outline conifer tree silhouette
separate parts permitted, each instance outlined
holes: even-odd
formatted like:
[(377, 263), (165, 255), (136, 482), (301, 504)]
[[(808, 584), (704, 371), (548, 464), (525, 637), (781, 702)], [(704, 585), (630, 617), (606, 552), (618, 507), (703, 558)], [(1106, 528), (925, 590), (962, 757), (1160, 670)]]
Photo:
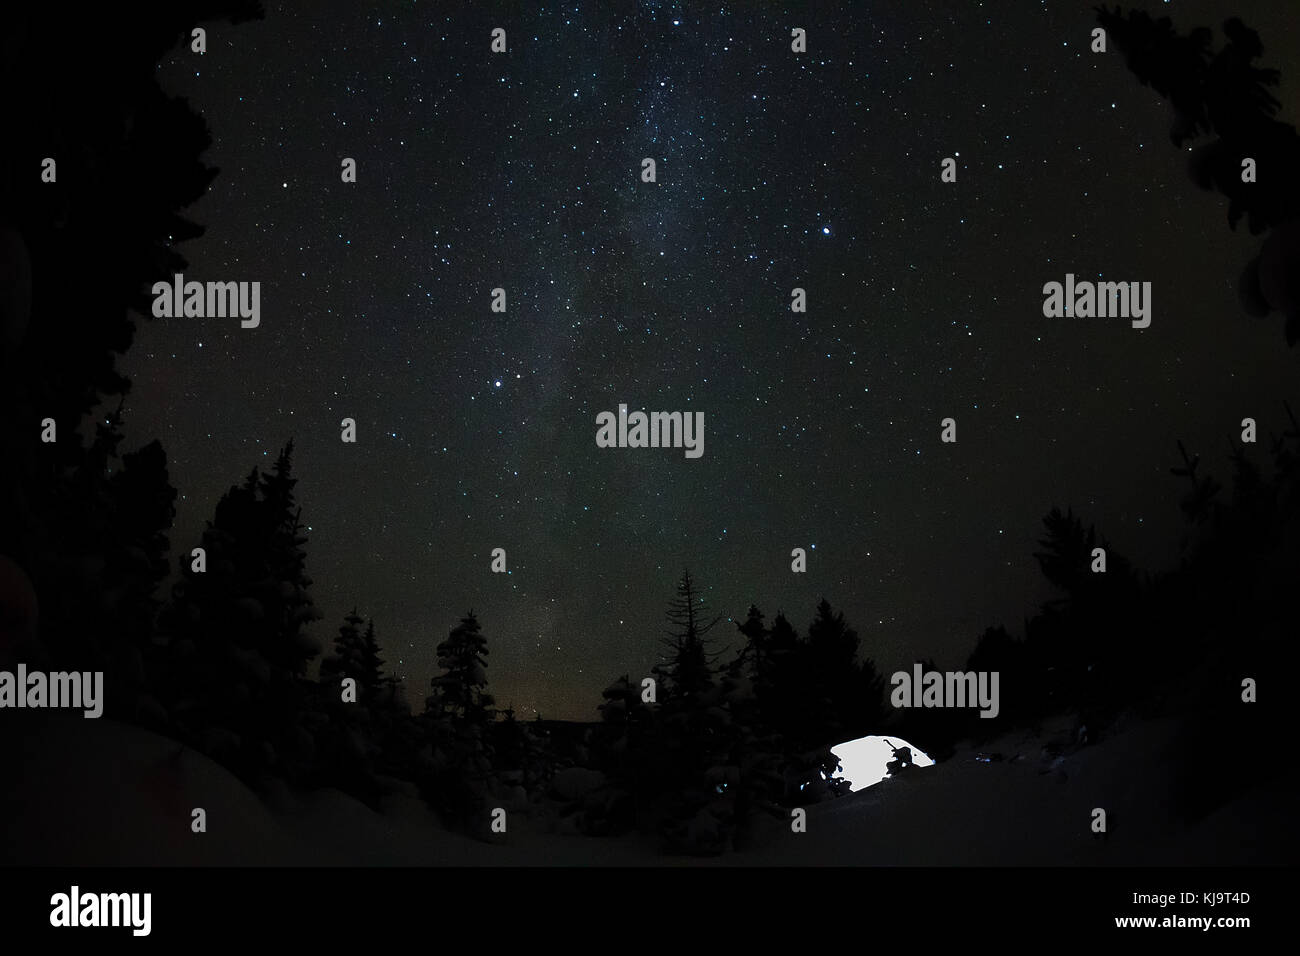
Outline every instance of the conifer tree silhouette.
[[(1203, 136), (1213, 137), (1192, 151), (1189, 172), (1199, 188), (1218, 191), (1229, 199), (1228, 221), (1232, 229), (1244, 217), (1253, 236), (1270, 232), (1260, 252), (1243, 270), (1238, 286), (1245, 311), (1259, 318), (1280, 310), (1286, 318), (1284, 333), (1290, 347), (1300, 341), (1300, 182), (1293, 171), (1300, 167), (1300, 137), (1294, 127), (1275, 118), (1281, 104), (1270, 91), (1280, 85), (1279, 71), (1253, 65), (1265, 50), (1258, 34), (1235, 17), (1222, 24), (1227, 43), (1216, 52), (1212, 51), (1212, 31), (1202, 26), (1184, 36), (1176, 32), (1169, 17), (1156, 19), (1142, 11), (1123, 12), (1098, 6), (1098, 19), (1138, 80), (1169, 100), (1177, 117), (1170, 135), (1175, 147)], [(1254, 182), (1244, 181), (1243, 162), (1253, 160), (1256, 172)]]
[(709, 617), (705, 602), (688, 570), (684, 571), (676, 587), (677, 593), (670, 605), (667, 615), (670, 627), (662, 642), (670, 651), (667, 661), (655, 668), (666, 698), (689, 697), (703, 693), (715, 685), (714, 664), (719, 655), (706, 640), (706, 635), (721, 621), (721, 616)]
[(491, 717), (494, 700), (486, 690), (487, 643), (475, 614), (472, 609), (437, 647), (438, 663), (444, 670), (443, 674), (432, 679), (433, 694), (428, 700), (428, 709), (436, 714), (481, 723)]
[(367, 706), (373, 706), (377, 699), (381, 688), (381, 671), (382, 661), (374, 638), (373, 621), (368, 624), (364, 634), (360, 628), (364, 621), (357, 613), (355, 607), (345, 618), (334, 643), (333, 652), (321, 661), (321, 681), (333, 684), (344, 678), (350, 678), (356, 681), (359, 700), (365, 702)]
[(255, 468), (241, 485), (230, 488), (219, 502), (201, 540), (206, 556), (206, 570), (196, 571), (188, 554), (179, 557), (181, 576), (164, 618), (171, 645), (170, 677), (165, 686), (179, 730), (200, 747), (251, 779), (269, 773), (297, 775), (308, 771), (312, 742), (303, 718), (309, 712), (304, 671), (321, 648), (305, 628), (319, 616), (310, 597), (300, 513), (294, 501), (290, 441), (265, 477)]
[[(75, 30), (69, 30), (65, 9), (31, 3), (7, 9), (0, 55), (0, 80), (11, 90), (29, 88), (31, 77), (40, 76), (39, 95), (8, 95), (0, 105), (0, 125), (25, 144), (0, 153), (0, 409), (0, 555), (8, 555), (33, 585), (41, 624), (23, 652), (63, 669), (105, 670), (107, 713), (161, 728), (168, 718), (158, 693), (147, 688), (170, 678), (154, 647), (155, 587), (165, 572), (164, 558), (175, 496), (159, 444), (119, 454), (121, 402), (131, 387), (116, 362), (132, 343), (137, 315), (150, 316), (149, 284), (186, 266), (175, 245), (201, 231), (179, 213), (203, 194), (214, 172), (202, 160), (210, 141), (205, 124), (184, 101), (165, 95), (158, 82), (157, 61), (187, 35), (196, 20), (237, 22), (261, 16), (261, 5), (250, 0), (150, 0), (129, 7), (80, 9)], [(59, 439), (51, 445), (32, 442), (33, 427), (46, 417), (55, 419)], [(45, 155), (57, 160), (57, 182), (45, 183), (37, 174)], [(88, 443), (77, 431), (87, 417), (96, 424)]]
[(734, 688), (716, 662), (723, 652), (714, 648), (706, 636), (723, 618), (711, 614), (694, 578), (684, 569), (666, 615), (669, 627), (662, 642), (669, 650), (666, 660), (654, 669), (661, 685), (661, 701), (655, 715), (655, 749), (652, 772), (659, 792), (663, 794), (658, 828), (670, 852), (720, 853), (730, 841), (733, 818), (730, 796), (724, 792), (735, 782), (736, 771), (730, 762), (733, 727), (727, 699)]
[(653, 717), (650, 706), (642, 700), (642, 688), (624, 673), (602, 691), (603, 702), (597, 707), (602, 723), (592, 738), (596, 769), (605, 774), (610, 783), (610, 791), (604, 808), (598, 819), (588, 821), (587, 833), (616, 833), (644, 823), (657, 786), (651, 778), (651, 739), (653, 732)]
[(487, 642), (472, 609), (437, 647), (438, 663), (445, 672), (431, 680), (432, 693), (426, 700), (424, 719), (431, 755), (431, 765), (423, 783), (426, 798), (449, 822), (482, 831), (483, 825), (481, 812), (491, 785), (492, 755), (489, 727), (495, 716), (493, 696), (486, 690)]

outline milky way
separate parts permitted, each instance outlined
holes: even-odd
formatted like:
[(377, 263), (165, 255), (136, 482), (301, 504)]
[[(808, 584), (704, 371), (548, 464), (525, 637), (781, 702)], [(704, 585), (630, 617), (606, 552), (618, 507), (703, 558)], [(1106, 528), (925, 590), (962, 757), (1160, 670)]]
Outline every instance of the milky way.
[[(485, 4), (410, 4), (381, 15), (339, 2), (314, 3), (310, 14), (270, 4), (264, 21), (211, 28), (205, 56), (179, 50), (160, 69), (167, 89), (188, 97), (209, 123), (218, 178), (191, 213), (208, 232), (185, 246), (190, 278), (262, 282), (260, 328), (220, 319), (150, 320), (123, 364), (135, 383), (126, 408), (129, 445), (161, 436), (183, 497), (172, 547), (189, 547), (222, 492), (293, 437), (323, 641), (353, 605), (369, 618), (417, 704), (435, 670), (435, 645), (473, 607), (489, 641), (491, 690), (522, 714), (590, 719), (608, 680), (652, 666), (674, 580), (688, 564), (717, 613), (742, 618), (751, 601), (804, 629), (822, 595), (844, 611), (884, 670), (925, 657), (959, 665), (986, 624), (1019, 622), (1045, 596), (1032, 555), (1045, 511), (1070, 504), (1143, 565), (1171, 561), (1181, 520), (1169, 471), (1178, 437), (1218, 457), (1235, 422), (1253, 413), (1267, 432), (1296, 376), (1276, 323), (1244, 320), (1233, 283), (1255, 246), (1227, 229), (1220, 197), (1196, 192), (1168, 138), (1169, 111), (1115, 56), (1090, 54), (1091, 4), (859, 3), (741, 6), (585, 3), (499, 16)], [(1149, 330), (1107, 320), (1044, 319), (1041, 287), (1069, 273), (1153, 282), (1155, 313)], [(696, 461), (666, 449), (597, 449), (595, 415), (619, 406), (705, 413), (708, 451)], [(1299, 40), (1276, 5), (1241, 3), (1239, 13), (1265, 37), (1265, 62), (1294, 78)], [(1178, 5), (1178, 26), (1217, 25), (1222, 14), (1207, 3)], [(940, 444), (940, 419), (957, 419), (958, 443)], [(808, 573), (790, 573), (793, 547), (809, 549)], [(494, 547), (507, 549), (509, 574), (489, 572)], [(358, 444), (339, 442), (342, 418), (356, 418)], [(808, 52), (790, 52), (791, 27), (808, 30)], [(489, 32), (507, 30), (508, 53), (491, 54)], [(957, 159), (958, 182), (940, 182), (941, 159)], [(357, 159), (357, 183), (340, 182), (343, 158)], [(807, 290), (808, 312), (791, 312), (793, 288)], [(657, 182), (640, 181), (644, 157), (656, 159)], [(507, 312), (489, 310), (496, 287), (507, 290)]]

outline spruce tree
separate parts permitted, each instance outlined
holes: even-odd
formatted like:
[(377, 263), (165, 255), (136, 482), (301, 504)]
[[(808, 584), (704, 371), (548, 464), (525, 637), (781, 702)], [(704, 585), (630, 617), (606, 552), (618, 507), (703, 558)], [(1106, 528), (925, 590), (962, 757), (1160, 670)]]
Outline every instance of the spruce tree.
[(734, 672), (748, 678), (756, 689), (765, 683), (768, 677), (771, 664), (771, 657), (768, 646), (770, 633), (764, 622), (764, 616), (756, 606), (750, 605), (745, 622), (737, 622), (737, 629), (745, 641), (734, 663)]
[(486, 691), (487, 643), (472, 609), (437, 647), (438, 663), (445, 673), (432, 679), (433, 694), (428, 700), (428, 708), (436, 715), (481, 724), (491, 719), (494, 700)]
[(734, 817), (731, 794), (725, 792), (735, 782), (736, 768), (731, 762), (734, 729), (727, 701), (734, 688), (714, 663), (720, 653), (711, 648), (705, 637), (722, 618), (711, 614), (689, 570), (684, 571), (667, 612), (669, 626), (663, 643), (670, 649), (665, 661), (655, 668), (662, 689), (655, 727), (654, 773), (659, 777), (664, 797), (660, 810), (660, 830), (670, 851), (694, 853), (719, 853), (731, 839)]
[(206, 567), (197, 571), (189, 554), (180, 556), (182, 577), (165, 616), (172, 646), (169, 670), (180, 679), (171, 708), (179, 729), (198, 745), (248, 778), (268, 774), (296, 775), (306, 770), (312, 746), (305, 670), (319, 648), (304, 628), (318, 616), (310, 598), (300, 513), (292, 498), (291, 441), (278, 457), (272, 472), (264, 477), (255, 467), (242, 484), (231, 487), (221, 499), (202, 537)]
[(684, 571), (676, 587), (676, 596), (670, 604), (667, 615), (670, 626), (663, 641), (670, 651), (666, 661), (654, 669), (659, 677), (663, 693), (668, 698), (692, 697), (706, 692), (715, 685), (713, 663), (717, 656), (706, 643), (705, 637), (720, 620), (720, 616), (709, 617), (705, 602), (688, 570)]
[(338, 685), (344, 678), (350, 678), (357, 682), (358, 699), (369, 702), (364, 690), (363, 673), (364, 639), (359, 629), (364, 620), (357, 615), (355, 606), (344, 620), (335, 639), (333, 652), (322, 659), (320, 675), (321, 682), (332, 687)]
[(488, 734), (494, 717), (494, 699), (486, 690), (487, 643), (472, 609), (437, 647), (438, 663), (445, 673), (431, 679), (432, 693), (426, 700), (424, 722), (430, 744), (431, 765), (423, 783), (426, 797), (450, 822), (478, 830), (483, 830), (482, 810), (491, 787), (492, 750)]
[[(394, 702), (396, 679), (383, 676), (372, 619), (361, 632), (362, 619), (354, 607), (340, 627), (332, 653), (321, 661), (319, 697), (325, 717), (316, 728), (317, 757), (314, 774), (318, 784), (337, 787), (376, 807), (385, 787), (377, 774), (409, 773), (416, 747), (411, 744), (409, 729), (400, 725), (410, 722), (409, 715), (400, 713)], [(356, 698), (348, 702), (341, 699), (344, 679), (355, 681)]]
[(305, 627), (320, 616), (314, 607), (309, 591), (311, 580), (306, 574), (305, 531), (293, 492), (297, 479), (292, 476), (293, 441), (291, 439), (280, 453), (270, 473), (262, 475), (258, 484), (264, 521), (260, 532), (267, 536), (260, 597), (266, 607), (268, 624), (267, 643), (261, 651), (272, 665), (296, 677), (301, 677), (321, 648), (304, 631)]
[(588, 832), (608, 833), (621, 831), (640, 822), (640, 809), (650, 806), (655, 788), (650, 778), (650, 745), (653, 728), (653, 714), (650, 706), (643, 701), (641, 687), (625, 673), (602, 691), (603, 703), (598, 706), (602, 724), (594, 731), (592, 749), (596, 768), (605, 774), (610, 783), (610, 793), (599, 819), (587, 827)]
[(857, 689), (854, 678), (859, 639), (855, 631), (845, 623), (842, 613), (835, 613), (824, 597), (818, 605), (816, 615), (808, 630), (806, 651), (811, 675), (811, 685), (814, 696), (808, 703), (810, 716), (815, 722), (814, 739), (827, 744), (832, 744), (845, 740), (855, 703), (852, 696)]
[(366, 687), (372, 699), (379, 700), (386, 681), (382, 676), (383, 660), (375, 634), (373, 619), (369, 619), (362, 642), (362, 679), (360, 683)]

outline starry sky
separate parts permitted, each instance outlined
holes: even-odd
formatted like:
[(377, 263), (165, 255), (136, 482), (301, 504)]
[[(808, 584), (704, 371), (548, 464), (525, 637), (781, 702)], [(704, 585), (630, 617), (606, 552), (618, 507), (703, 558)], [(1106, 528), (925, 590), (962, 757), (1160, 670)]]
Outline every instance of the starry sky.
[[(1173, 466), (1179, 437), (1223, 475), (1229, 440), (1246, 414), (1276, 432), (1300, 359), (1284, 345), (1280, 317), (1247, 319), (1236, 299), (1236, 277), (1261, 240), (1229, 231), (1223, 197), (1195, 190), (1169, 137), (1170, 109), (1112, 54), (1091, 54), (1092, 4), (1071, 2), (572, 3), (513, 5), (478, 3), (268, 4), (265, 21), (209, 25), (206, 55), (180, 48), (158, 68), (165, 90), (187, 98), (209, 123), (218, 178), (188, 214), (208, 229), (186, 245), (187, 279), (262, 282), (260, 328), (217, 317), (145, 320), (122, 366), (135, 382), (126, 406), (127, 449), (161, 437), (180, 494), (172, 549), (189, 551), (220, 495), (292, 436), (321, 641), (329, 642), (351, 606), (373, 619), (386, 655), (418, 707), (436, 670), (436, 644), (473, 607), (489, 642), (489, 688), (523, 717), (594, 719), (602, 688), (621, 673), (643, 676), (659, 658), (664, 609), (683, 566), (690, 566), (714, 612), (741, 619), (751, 602), (805, 629), (821, 596), (841, 610), (886, 672), (927, 656), (957, 668), (985, 626), (1005, 622), (1014, 633), (1047, 595), (1032, 554), (1046, 511), (1070, 504), (1142, 566), (1169, 566), (1183, 530)], [(1181, 31), (1239, 14), (1263, 36), (1266, 64), (1283, 70), (1284, 119), (1297, 121), (1300, 32), (1286, 3), (1133, 3), (1172, 16)], [(1066, 275), (1153, 283), (1152, 327), (1139, 332), (1122, 319), (1044, 319), (1042, 285)], [(704, 413), (706, 451), (596, 448), (596, 414), (618, 408)], [(940, 419), (956, 418), (958, 443), (940, 443)], [(808, 549), (807, 574), (790, 572), (793, 547)], [(507, 30), (508, 53), (490, 53), (490, 30)], [(790, 51), (791, 27), (808, 30), (807, 53)], [(940, 182), (941, 159), (957, 159), (958, 182)], [(509, 574), (490, 573), (495, 547), (506, 548)], [(343, 417), (357, 420), (357, 444), (339, 441)], [(808, 312), (791, 313), (792, 288), (807, 289)], [(341, 183), (342, 158), (357, 160), (357, 183)], [(657, 183), (640, 181), (642, 158), (656, 159)], [(494, 287), (506, 288), (507, 313), (490, 311)], [(740, 643), (724, 622), (719, 646)]]

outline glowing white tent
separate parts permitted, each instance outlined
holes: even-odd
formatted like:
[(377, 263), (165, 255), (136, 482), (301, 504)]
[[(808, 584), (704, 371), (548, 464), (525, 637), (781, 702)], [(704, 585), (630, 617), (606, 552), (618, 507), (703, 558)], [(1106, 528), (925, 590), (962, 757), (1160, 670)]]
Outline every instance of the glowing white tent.
[(871, 735), (836, 745), (830, 749), (840, 762), (840, 770), (833, 775), (833, 779), (848, 779), (851, 784), (851, 790), (855, 792), (880, 782), (887, 774), (886, 766), (894, 757), (894, 748), (911, 748), (912, 763), (917, 767), (930, 767), (935, 763), (930, 757), (901, 738)]

